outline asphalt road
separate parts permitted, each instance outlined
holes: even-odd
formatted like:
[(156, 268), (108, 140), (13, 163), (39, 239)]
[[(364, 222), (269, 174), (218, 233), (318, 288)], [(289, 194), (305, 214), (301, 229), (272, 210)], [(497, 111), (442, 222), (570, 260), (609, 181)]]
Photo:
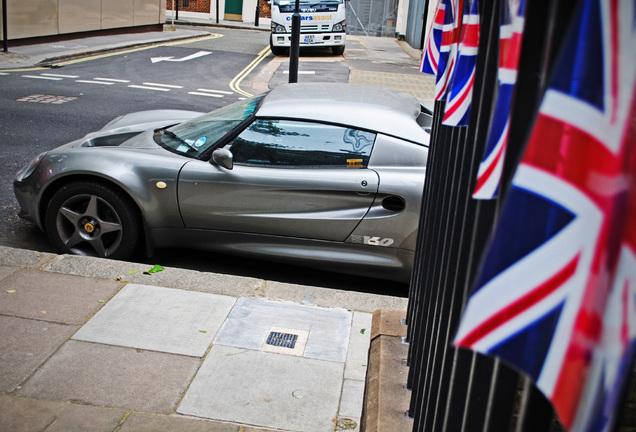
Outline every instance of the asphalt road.
[[(131, 112), (153, 109), (183, 109), (206, 112), (231, 103), (244, 96), (232, 90), (230, 83), (268, 44), (269, 33), (258, 31), (210, 28), (211, 36), (188, 43), (125, 50), (107, 55), (79, 58), (77, 62), (46, 70), (15, 72), (0, 76), (0, 149), (0, 245), (54, 253), (45, 235), (34, 226), (18, 217), (18, 205), (11, 188), (14, 174), (37, 155), (100, 128), (117, 116)], [(151, 259), (141, 256), (135, 257), (135, 261), (207, 271), (235, 274), (288, 282), (402, 296), (408, 295), (405, 285), (383, 281), (343, 275), (297, 267), (195, 251), (170, 249), (158, 251)]]

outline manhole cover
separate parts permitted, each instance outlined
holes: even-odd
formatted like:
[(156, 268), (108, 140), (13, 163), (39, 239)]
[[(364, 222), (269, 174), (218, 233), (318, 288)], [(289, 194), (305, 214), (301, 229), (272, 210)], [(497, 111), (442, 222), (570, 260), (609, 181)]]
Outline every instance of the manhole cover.
[(277, 332), (270, 332), (270, 333), (266, 341), (266, 344), (274, 346), (279, 347), (294, 349), (298, 335), (294, 334), (283, 333)]

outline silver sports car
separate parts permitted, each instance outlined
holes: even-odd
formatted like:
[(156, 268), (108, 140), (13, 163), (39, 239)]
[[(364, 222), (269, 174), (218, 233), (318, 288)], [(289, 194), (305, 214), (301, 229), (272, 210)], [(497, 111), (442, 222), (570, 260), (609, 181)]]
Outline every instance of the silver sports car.
[(125, 259), (142, 246), (149, 255), (156, 248), (183, 246), (259, 257), (343, 272), (408, 282), (412, 267), (427, 158), (431, 113), (412, 96), (378, 88), (336, 84), (290, 84), (205, 114), (187, 111), (159, 110), (129, 114), (115, 119), (99, 131), (40, 155), (16, 175), (13, 188), (21, 207), (20, 216), (39, 225), (59, 252)]

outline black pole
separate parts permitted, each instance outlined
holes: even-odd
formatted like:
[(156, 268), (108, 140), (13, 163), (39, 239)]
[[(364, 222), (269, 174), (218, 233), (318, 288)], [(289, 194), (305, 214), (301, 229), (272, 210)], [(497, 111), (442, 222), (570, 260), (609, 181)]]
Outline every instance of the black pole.
[(300, 35), (300, 29), (301, 17), (299, 11), (299, 0), (295, 0), (295, 9), (292, 18), (292, 26), (291, 41), (290, 52), (289, 75), (289, 83), (296, 83), (298, 80), (299, 47)]
[(7, 9), (6, 0), (2, 0), (2, 12), (3, 18), (2, 16), (3, 30), (3, 50), (6, 54), (8, 51), (7, 30)]
[(259, 26), (260, 10), (260, 5), (258, 0), (257, 0), (255, 18), (255, 27), (257, 27)]
[(173, 0), (175, 3), (175, 8), (176, 14), (175, 19), (178, 20), (179, 18), (178, 19), (179, 5), (179, 0)]
[(218, 25), (219, 21), (219, 0), (217, 0), (216, 3), (216, 22)]

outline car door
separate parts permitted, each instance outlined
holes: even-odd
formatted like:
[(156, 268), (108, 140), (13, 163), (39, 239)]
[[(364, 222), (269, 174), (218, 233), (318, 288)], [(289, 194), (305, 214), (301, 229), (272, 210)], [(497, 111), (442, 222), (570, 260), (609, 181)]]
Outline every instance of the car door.
[(184, 224), (189, 228), (275, 235), (337, 241), (344, 241), (367, 213), (377, 193), (379, 181), (377, 173), (367, 167), (376, 134), (344, 127), (304, 121), (272, 119), (257, 119), (226, 147), (233, 155), (233, 166), (231, 170), (204, 161), (191, 161), (183, 167), (179, 180), (179, 202)]

